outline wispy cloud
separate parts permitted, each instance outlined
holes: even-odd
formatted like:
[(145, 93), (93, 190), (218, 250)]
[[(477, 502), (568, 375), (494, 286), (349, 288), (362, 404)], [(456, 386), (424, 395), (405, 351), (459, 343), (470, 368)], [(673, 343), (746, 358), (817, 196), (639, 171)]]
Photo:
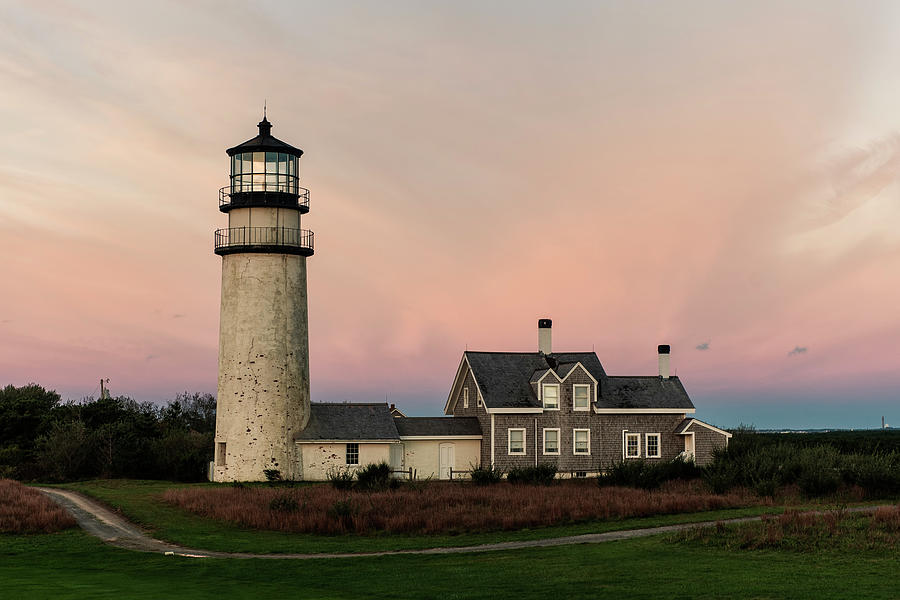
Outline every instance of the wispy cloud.
[(710, 342), (703, 342), (694, 347), (696, 350), (703, 351), (709, 350), (710, 346)]
[(807, 353), (807, 347), (795, 346), (796, 347), (786, 354), (789, 357)]

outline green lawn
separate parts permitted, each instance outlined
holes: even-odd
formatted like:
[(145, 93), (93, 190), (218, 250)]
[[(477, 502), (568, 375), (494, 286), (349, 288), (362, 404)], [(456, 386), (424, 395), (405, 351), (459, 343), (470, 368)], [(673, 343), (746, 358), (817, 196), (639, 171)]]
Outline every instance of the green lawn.
[(620, 542), (463, 555), (431, 556), (399, 556), (302, 561), (251, 559), (189, 559), (133, 552), (109, 547), (75, 529), (64, 533), (35, 536), (0, 535), (0, 598), (226, 598), (314, 598), (318, 599), (405, 598), (574, 598), (804, 598), (829, 599), (898, 598), (896, 575), (900, 566), (900, 549), (852, 553), (822, 552), (813, 554), (767, 551), (738, 551), (674, 543), (660, 536)]
[(149, 529), (154, 537), (199, 549), (238, 552), (269, 553), (363, 552), (385, 550), (475, 545), (503, 541), (535, 539), (691, 522), (695, 522), (784, 512), (782, 507), (754, 507), (611, 521), (584, 523), (528, 530), (437, 536), (408, 536), (396, 535), (374, 536), (320, 536), (244, 529), (192, 515), (162, 502), (158, 497), (163, 491), (175, 487), (193, 485), (213, 486), (217, 484), (180, 484), (156, 481), (112, 480), (97, 480), (60, 486), (87, 494), (121, 510), (124, 515)]

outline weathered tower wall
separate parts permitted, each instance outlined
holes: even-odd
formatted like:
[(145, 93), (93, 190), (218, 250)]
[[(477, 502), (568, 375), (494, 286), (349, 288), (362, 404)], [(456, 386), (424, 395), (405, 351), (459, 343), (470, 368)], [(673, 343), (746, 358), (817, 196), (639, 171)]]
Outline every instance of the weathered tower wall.
[(265, 481), (264, 469), (277, 469), (285, 479), (298, 479), (302, 476), (293, 438), (306, 426), (310, 415), (306, 265), (306, 257), (290, 254), (236, 253), (223, 256), (216, 436), (216, 455), (214, 477), (215, 481)]

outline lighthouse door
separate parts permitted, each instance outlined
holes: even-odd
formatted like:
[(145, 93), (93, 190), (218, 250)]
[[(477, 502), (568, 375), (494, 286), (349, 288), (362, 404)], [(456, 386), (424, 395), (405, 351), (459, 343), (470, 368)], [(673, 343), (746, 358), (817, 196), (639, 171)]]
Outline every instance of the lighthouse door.
[(439, 479), (450, 479), (450, 470), (454, 467), (455, 455), (455, 449), (454, 444), (448, 444), (440, 444), (439, 453)]

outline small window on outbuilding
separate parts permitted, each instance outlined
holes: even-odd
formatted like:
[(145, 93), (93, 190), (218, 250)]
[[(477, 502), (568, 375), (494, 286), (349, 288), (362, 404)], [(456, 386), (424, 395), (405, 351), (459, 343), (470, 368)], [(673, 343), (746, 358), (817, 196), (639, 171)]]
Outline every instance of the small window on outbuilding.
[(359, 443), (348, 443), (346, 446), (346, 465), (359, 465)]

